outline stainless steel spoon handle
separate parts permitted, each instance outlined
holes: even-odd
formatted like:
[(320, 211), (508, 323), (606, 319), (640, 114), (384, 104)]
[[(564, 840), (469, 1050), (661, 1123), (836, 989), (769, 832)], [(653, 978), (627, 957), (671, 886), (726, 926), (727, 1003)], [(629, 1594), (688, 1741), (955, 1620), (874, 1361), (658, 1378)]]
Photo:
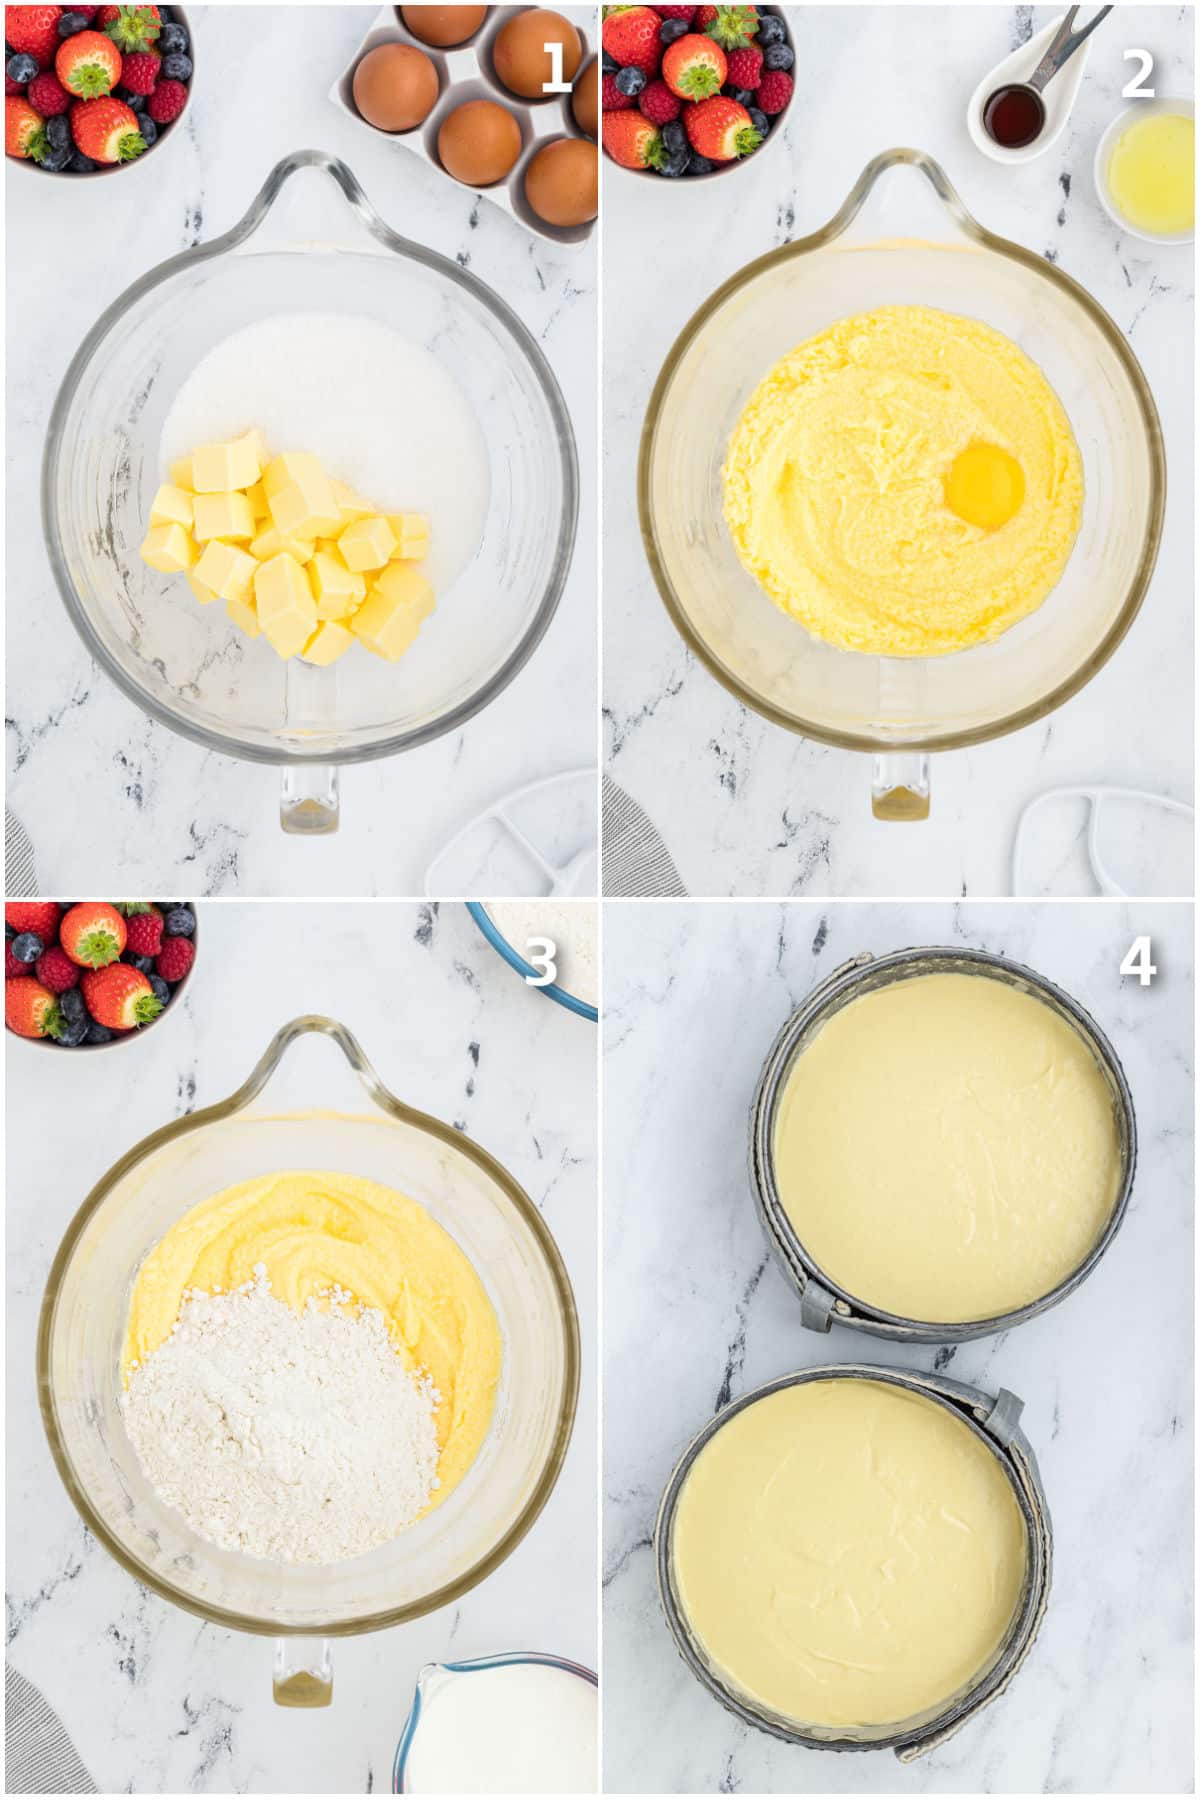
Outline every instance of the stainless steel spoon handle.
[(1040, 92), (1114, 8), (1110, 5), (1102, 6), (1088, 23), (1077, 32), (1074, 28), (1079, 9), (1078, 5), (1070, 7), (1044, 55), (1028, 80), (1027, 85)]

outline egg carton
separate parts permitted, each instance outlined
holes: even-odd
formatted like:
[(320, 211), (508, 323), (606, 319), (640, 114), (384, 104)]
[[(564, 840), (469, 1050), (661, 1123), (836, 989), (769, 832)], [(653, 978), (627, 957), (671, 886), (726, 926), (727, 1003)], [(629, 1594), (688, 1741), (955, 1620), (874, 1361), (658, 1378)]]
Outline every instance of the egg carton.
[[(542, 146), (563, 136), (582, 137), (571, 111), (571, 94), (555, 94), (539, 102), (526, 101), (511, 93), (495, 76), (492, 46), (507, 20), (534, 8), (518, 6), (493, 6), (475, 36), (462, 45), (443, 51), (423, 44), (405, 27), (398, 7), (383, 8), (342, 75), (330, 91), (329, 99), (364, 131), (386, 140), (433, 166), (460, 191), (474, 192), (507, 213), (531, 233), (558, 244), (573, 245), (589, 241), (597, 221), (574, 227), (555, 227), (538, 218), (525, 199), (524, 178), (529, 163)], [(383, 133), (363, 119), (353, 101), (353, 73), (367, 51), (388, 42), (402, 43), (423, 50), (436, 66), (439, 82), (438, 100), (424, 124), (402, 134)], [(476, 191), (445, 173), (437, 153), (437, 138), (441, 123), (461, 103), (478, 98), (499, 101), (517, 118), (523, 144), (517, 163), (504, 181)], [(584, 48), (577, 79), (596, 52), (579, 19), (582, 12), (594, 18), (594, 10), (569, 5), (560, 9), (577, 28)]]

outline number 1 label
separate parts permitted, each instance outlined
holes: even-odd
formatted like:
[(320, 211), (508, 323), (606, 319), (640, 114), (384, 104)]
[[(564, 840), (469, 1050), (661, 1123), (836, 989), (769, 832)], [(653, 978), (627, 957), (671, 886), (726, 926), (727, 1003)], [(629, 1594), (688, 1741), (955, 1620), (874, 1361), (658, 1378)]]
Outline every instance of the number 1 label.
[(551, 77), (541, 85), (544, 94), (563, 93), (572, 92), (571, 83), (564, 80), (563, 65), (563, 44), (557, 41), (543, 44), (543, 48), (550, 60), (551, 68)]

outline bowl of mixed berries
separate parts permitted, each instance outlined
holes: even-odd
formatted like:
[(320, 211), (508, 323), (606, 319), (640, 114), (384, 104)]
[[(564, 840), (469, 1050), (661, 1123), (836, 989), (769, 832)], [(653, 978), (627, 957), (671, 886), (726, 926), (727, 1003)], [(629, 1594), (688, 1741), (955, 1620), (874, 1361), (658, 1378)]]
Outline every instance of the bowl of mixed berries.
[(5, 1017), (9, 1033), (57, 1049), (91, 1049), (111, 1046), (135, 1037), (175, 1008), (196, 960), (196, 910), (188, 903), (26, 900), (5, 903)]
[(182, 8), (152, 5), (106, 6), (5, 6), (6, 155), (40, 173), (75, 176), (110, 173), (138, 160), (167, 137), (188, 103), (193, 75), (192, 35)]
[(748, 160), (778, 134), (794, 93), (794, 48), (782, 8), (753, 5), (605, 6), (602, 27), (602, 143), (609, 159), (624, 169), (653, 177), (697, 179), (722, 174)]

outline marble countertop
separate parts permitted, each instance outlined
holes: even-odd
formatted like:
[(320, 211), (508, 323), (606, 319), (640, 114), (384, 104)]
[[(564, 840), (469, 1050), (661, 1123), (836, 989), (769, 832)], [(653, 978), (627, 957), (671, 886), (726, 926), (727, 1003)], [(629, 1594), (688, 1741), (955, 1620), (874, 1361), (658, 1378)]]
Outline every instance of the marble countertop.
[[(10, 1041), (8, 1054), (7, 1411), (8, 1657), (58, 1709), (101, 1792), (390, 1792), (391, 1758), (423, 1663), (533, 1647), (596, 1666), (596, 1252), (595, 1027), (521, 985), (459, 905), (271, 906), (228, 903), (201, 911), (200, 955), (186, 995), (146, 1039), (101, 1056), (56, 1053)], [(271, 1699), (271, 1643), (206, 1624), (140, 1589), (86, 1532), (54, 1469), (39, 1417), (34, 1375), (34, 1332), (49, 1264), (67, 1223), (86, 1194), (122, 1152), (166, 1120), (225, 1096), (244, 1078), (279, 1024), (306, 1011), (330, 1013), (353, 1029), (386, 1085), (417, 1106), (456, 1123), (501, 1160), (539, 1205), (562, 1250), (575, 1287), (584, 1357), (577, 1426), (558, 1485), (530, 1534), (496, 1573), (458, 1603), (403, 1628), (335, 1642), (333, 1707), (312, 1713), (280, 1710)], [(310, 1039), (288, 1056), (286, 1103), (312, 1104), (314, 1079), (343, 1078), (336, 1046)], [(221, 982), (204, 978), (220, 962)]]
[[(994, 904), (656, 904), (606, 908), (604, 1343), (604, 1661), (606, 1788), (613, 1792), (1066, 1793), (1184, 1792), (1191, 1786), (1192, 1672), (1192, 915), (1188, 905), (1006, 907)], [(1026, 1400), (1023, 1424), (1040, 1462), (1056, 1536), (1050, 1609), (1030, 1658), (1007, 1694), (941, 1749), (908, 1766), (888, 1754), (840, 1756), (785, 1745), (740, 1724), (704, 1691), (681, 1662), (658, 1608), (650, 1543), (657, 1506), (673, 1465), (691, 1437), (732, 1396), (800, 1366), (866, 1360), (939, 1370), (992, 1392), (1004, 1385)], [(971, 944), (1013, 956), (1059, 982), (1091, 1011), (1123, 1060), (1138, 1112), (1139, 1166), (1129, 1211), (1117, 1239), (1084, 1286), (1061, 1305), (1011, 1333), (949, 1349), (899, 1348), (843, 1328), (823, 1337), (800, 1328), (798, 1301), (765, 1251), (744, 1168), (747, 1119), (757, 1075), (775, 1033), (810, 988), (855, 953), (924, 943)], [(1159, 975), (1147, 990), (1117, 971), (1134, 935), (1149, 932)]]
[[(652, 182), (606, 168), (604, 287), (621, 302), (604, 308), (604, 699), (608, 771), (643, 805), (661, 832), (691, 894), (1007, 894), (1012, 838), (1022, 804), (1049, 788), (1102, 781), (1191, 800), (1193, 772), (1192, 263), (1188, 247), (1152, 247), (1116, 230), (1095, 197), (1091, 169), (1096, 144), (1137, 67), (1121, 55), (1132, 44), (1154, 53), (1158, 93), (1191, 94), (1193, 17), (1190, 7), (1120, 6), (1094, 38), (1082, 89), (1064, 136), (1043, 157), (1016, 169), (987, 162), (966, 135), (965, 101), (984, 72), (1056, 15), (1053, 7), (799, 7), (797, 89), (782, 139), (721, 185)], [(1035, 248), (1084, 285), (1116, 319), (1146, 371), (1163, 421), (1169, 473), (1168, 515), (1156, 572), (1139, 617), (1113, 660), (1077, 697), (1041, 724), (983, 746), (934, 758), (932, 818), (920, 827), (879, 824), (870, 815), (870, 759), (797, 739), (737, 704), (687, 652), (661, 605), (643, 555), (633, 488), (638, 442), (650, 389), (669, 348), (693, 311), (728, 277), (758, 255), (824, 225), (872, 156), (896, 145), (916, 145), (940, 160), (968, 207), (992, 230)], [(1191, 894), (1191, 832), (1163, 821), (1147, 863), (1132, 813), (1115, 820), (1127, 892)], [(1094, 893), (1080, 850), (1084, 808), (1067, 805), (1032, 849), (1032, 891)]]
[[(532, 780), (596, 763), (596, 238), (577, 248), (554, 245), (335, 108), (326, 96), (378, 14), (375, 7), (322, 5), (303, 8), (200, 5), (189, 9), (198, 47), (196, 91), (177, 134), (139, 168), (101, 182), (42, 181), (10, 163), (7, 173), (8, 230), (16, 247), (8, 272), (8, 677), (9, 801), (34, 839), (42, 892), (172, 889), (199, 894), (421, 894), (425, 867), (450, 836), (492, 801)], [(462, 262), (503, 296), (537, 338), (571, 407), (580, 459), (582, 505), (574, 564), (556, 618), (536, 655), (501, 697), (465, 727), (416, 752), (343, 770), (341, 829), (326, 840), (289, 839), (278, 828), (279, 772), (209, 753), (151, 721), (121, 695), (90, 659), (67, 617), (50, 574), (39, 520), (38, 481), (46, 419), (66, 367), (94, 317), (147, 268), (232, 226), (280, 156), (308, 146), (343, 156), (385, 218), (409, 235)], [(68, 278), (76, 244), (87, 242), (87, 279)]]

